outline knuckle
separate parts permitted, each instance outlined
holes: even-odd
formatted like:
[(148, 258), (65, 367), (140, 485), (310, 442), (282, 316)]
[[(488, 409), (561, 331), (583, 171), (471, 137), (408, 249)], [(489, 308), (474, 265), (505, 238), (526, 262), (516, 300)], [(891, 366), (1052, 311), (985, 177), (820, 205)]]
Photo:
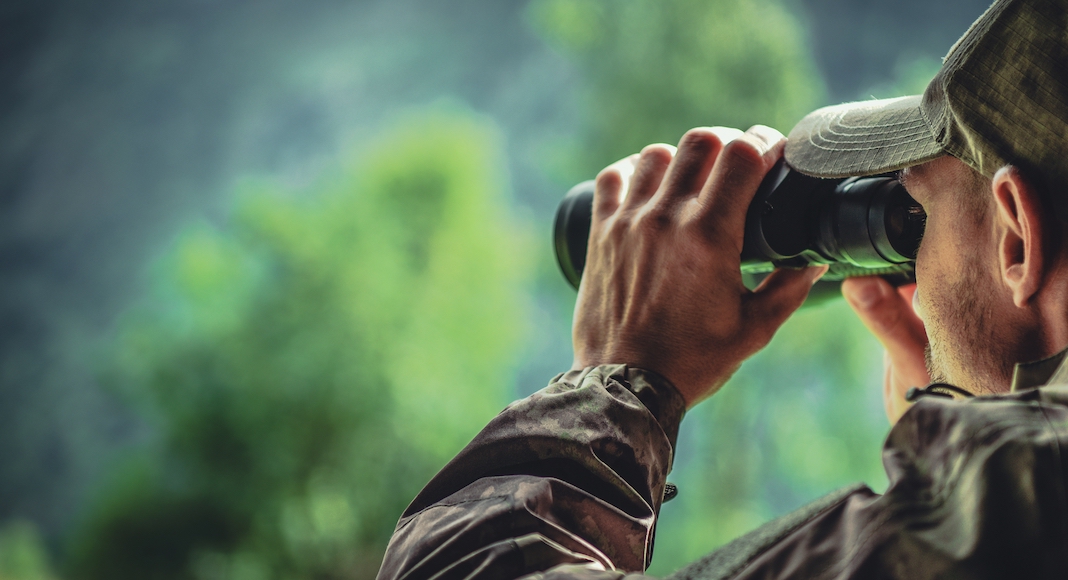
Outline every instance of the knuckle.
[(618, 169), (614, 166), (609, 166), (599, 172), (595, 179), (596, 192), (601, 193), (611, 191), (616, 191), (622, 186), (623, 178)]
[(631, 229), (632, 219), (629, 214), (621, 212), (615, 216), (608, 231), (610, 235), (616, 238), (623, 236)]
[(662, 232), (672, 227), (675, 221), (673, 214), (660, 207), (650, 207), (643, 212), (637, 224), (644, 232), (657, 233)]
[(724, 145), (744, 134), (742, 130), (732, 127), (719, 126), (709, 127), (708, 129), (717, 135)]
[(750, 127), (746, 132), (746, 134), (754, 136), (761, 140), (769, 148), (781, 140), (785, 139), (781, 132), (775, 129), (765, 125), (758, 124)]
[(591, 230), (591, 238), (596, 237), (600, 245), (613, 246), (620, 246), (630, 235), (632, 228), (633, 221), (632, 217), (625, 212), (619, 212), (600, 225), (595, 235)]
[(763, 146), (756, 137), (746, 134), (732, 141), (724, 147), (721, 157), (722, 161), (732, 166), (737, 166), (745, 169), (758, 170), (764, 169)]
[(640, 162), (644, 164), (666, 165), (670, 163), (673, 158), (675, 153), (674, 148), (669, 145), (661, 143), (648, 145), (643, 148), (640, 154)]
[(730, 242), (730, 238), (725, 238), (721, 227), (716, 227), (716, 225), (710, 225), (698, 212), (694, 212), (685, 223), (685, 227), (690, 230), (696, 239), (701, 241), (708, 247), (717, 249), (730, 247), (725, 245)]
[(680, 147), (690, 150), (702, 152), (710, 152), (722, 146), (722, 139), (711, 128), (703, 127), (699, 127), (691, 129), (685, 133), (680, 142)]

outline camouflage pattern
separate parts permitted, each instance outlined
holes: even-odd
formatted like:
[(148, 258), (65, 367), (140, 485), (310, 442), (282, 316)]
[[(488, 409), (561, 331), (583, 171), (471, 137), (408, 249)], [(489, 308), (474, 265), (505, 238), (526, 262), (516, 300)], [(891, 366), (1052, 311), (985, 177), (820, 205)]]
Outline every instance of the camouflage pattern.
[[(681, 397), (665, 379), (642, 370), (614, 364), (560, 375), (545, 389), (508, 407), (426, 486), (401, 517), (380, 569), (379, 579), (640, 579), (652, 556), (653, 534), (684, 406)], [(918, 401), (890, 432), (883, 455), (891, 486), (882, 496), (859, 484), (764, 526), (673, 575), (677, 579), (774, 578), (857, 579), (1012, 578), (1063, 578), (1068, 576), (1068, 456), (1068, 385), (1056, 385), (998, 396), (956, 400), (927, 396)]]
[[(654, 522), (660, 506), (684, 407), (683, 399), (667, 381), (650, 372), (614, 365), (569, 372), (555, 378), (547, 388), (506, 408), (426, 486), (401, 517), (378, 578), (516, 578), (562, 564), (575, 564), (570, 577), (600, 570), (644, 571), (651, 559)], [(604, 577), (619, 578), (618, 572)]]

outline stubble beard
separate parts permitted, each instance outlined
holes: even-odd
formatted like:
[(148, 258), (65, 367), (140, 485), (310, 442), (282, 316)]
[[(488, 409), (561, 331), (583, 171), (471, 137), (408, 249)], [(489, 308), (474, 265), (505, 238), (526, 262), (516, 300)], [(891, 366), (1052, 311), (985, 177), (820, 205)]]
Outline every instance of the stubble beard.
[(998, 392), (1006, 389), (1015, 360), (1009, 347), (1010, 340), (1004, 340), (994, 322), (993, 295), (990, 284), (984, 284), (981, 266), (975, 258), (963, 265), (963, 276), (958, 281), (946, 284), (948, 291), (940, 294), (943, 302), (927, 305), (932, 311), (929, 319), (935, 323), (927, 329), (930, 339), (925, 349), (925, 363), (932, 382), (953, 384), (977, 394)]

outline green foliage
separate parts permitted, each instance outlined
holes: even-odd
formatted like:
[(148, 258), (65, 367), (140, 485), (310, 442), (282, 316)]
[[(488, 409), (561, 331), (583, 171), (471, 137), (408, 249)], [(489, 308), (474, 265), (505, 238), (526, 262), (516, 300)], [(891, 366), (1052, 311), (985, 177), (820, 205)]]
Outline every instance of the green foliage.
[(191, 227), (157, 266), (158, 295), (126, 322), (111, 377), (156, 432), (138, 458), (113, 478), (75, 542), (71, 570), (78, 578), (372, 578), (397, 517), (425, 481), (502, 407), (526, 318), (524, 291), (532, 255), (527, 228), (508, 214), (500, 138), (490, 124), (459, 112), (440, 109), (404, 119), (364, 151), (354, 168), (333, 177), (317, 191), (298, 195), (263, 185), (247, 186), (227, 227)]
[[(191, 225), (156, 267), (156, 294), (126, 320), (107, 378), (144, 418), (149, 435), (139, 452), (112, 476), (73, 542), (68, 568), (72, 578), (161, 579), (372, 578), (396, 518), (420, 487), (509, 399), (517, 350), (524, 338), (531, 274), (557, 276), (534, 251), (548, 246), (506, 211), (503, 141), (488, 123), (441, 108), (401, 120), (361, 152), (358, 162), (307, 192), (292, 192), (267, 184), (248, 184), (226, 227)], [(800, 503), (860, 478), (880, 487), (878, 445), (887, 427), (879, 403), (878, 348), (840, 300), (802, 312), (711, 401), (692, 411), (683, 426), (672, 480), (680, 484), (680, 497), (663, 508), (652, 574), (663, 574)], [(797, 22), (777, 0), (533, 0), (527, 19), (550, 46), (571, 60), (580, 77), (586, 121), (546, 159), (557, 177), (586, 178), (608, 163), (655, 141), (675, 142), (690, 126), (767, 124), (785, 131), (824, 95)], [(909, 69), (899, 75), (902, 86), (926, 73)], [(548, 312), (570, 312), (570, 293)]]
[(889, 98), (901, 96), (922, 94), (929, 83), (941, 68), (941, 59), (921, 56), (916, 58), (899, 60), (894, 68), (892, 81), (875, 85), (869, 89), (868, 94), (873, 98)]
[(586, 126), (580, 142), (581, 162), (575, 169), (586, 175), (657, 140), (674, 144), (688, 128), (704, 125), (736, 126), (744, 129), (759, 122), (786, 131), (819, 102), (824, 92), (813, 62), (805, 46), (802, 29), (780, 1), (772, 0), (534, 0), (529, 7), (530, 22), (548, 43), (562, 53), (580, 70), (586, 90)]
[(15, 520), (6, 523), (0, 530), (0, 580), (51, 580), (55, 578), (52, 569), (49, 556), (42, 539), (35, 525), (30, 522)]

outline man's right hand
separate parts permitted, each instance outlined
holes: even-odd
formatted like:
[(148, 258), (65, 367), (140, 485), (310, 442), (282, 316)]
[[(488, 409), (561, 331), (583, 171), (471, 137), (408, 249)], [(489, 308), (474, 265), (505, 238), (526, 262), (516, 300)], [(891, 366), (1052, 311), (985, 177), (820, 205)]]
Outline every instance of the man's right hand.
[(924, 387), (932, 381), (925, 364), (925, 352), (928, 342), (922, 320), (917, 316), (913, 306), (913, 298), (916, 287), (914, 283), (896, 289), (883, 279), (878, 276), (846, 279), (842, 285), (843, 295), (861, 320), (885, 348), (884, 405), (892, 426), (908, 408), (909, 404), (905, 399), (905, 395), (910, 387)]

